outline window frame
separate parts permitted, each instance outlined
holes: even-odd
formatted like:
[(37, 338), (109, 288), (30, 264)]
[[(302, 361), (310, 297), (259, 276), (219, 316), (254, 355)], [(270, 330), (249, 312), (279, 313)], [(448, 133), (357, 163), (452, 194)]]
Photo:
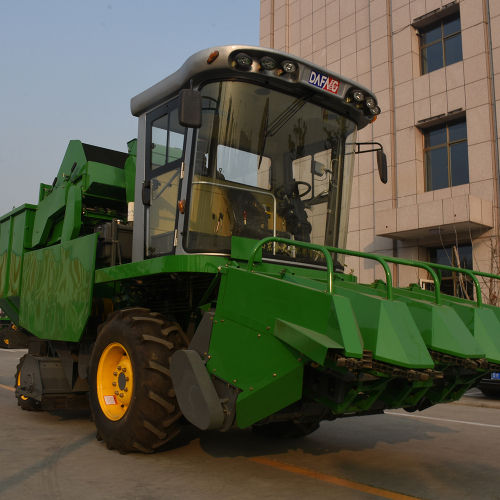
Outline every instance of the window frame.
[[(179, 96), (175, 96), (170, 100), (146, 114), (146, 132), (145, 136), (146, 144), (146, 151), (144, 169), (144, 176), (143, 191), (146, 182), (152, 183), (159, 177), (171, 171), (178, 170), (182, 176), (182, 166), (185, 160), (187, 141), (187, 135), (188, 129), (184, 126), (183, 139), (183, 145), (181, 157), (172, 161), (168, 162), (168, 151), (170, 143), (171, 121), (172, 111), (178, 110)], [(168, 116), (168, 126), (167, 130), (166, 161), (164, 165), (154, 169), (151, 168), (152, 162), (152, 146), (153, 126), (154, 122), (167, 114)], [(144, 205), (144, 230), (143, 257), (145, 261), (159, 256), (148, 254), (148, 246), (150, 239), (150, 212), (153, 207), (152, 203), (148, 206)], [(179, 209), (176, 202), (174, 234), (178, 231), (179, 225)], [(182, 188), (182, 177), (180, 177), (176, 201), (179, 201)], [(162, 254), (161, 256), (175, 254), (177, 246), (174, 236), (174, 244), (170, 252)], [(152, 186), (150, 185), (149, 189), (152, 194)]]
[[(196, 158), (196, 150), (199, 130), (195, 130), (190, 144), (189, 170), (186, 199), (186, 212), (184, 218), (182, 245), (183, 251), (187, 254), (229, 255), (229, 252), (214, 252), (214, 250), (209, 248), (192, 248), (188, 246), (187, 235), (189, 231), (189, 225), (193, 180)], [(210, 78), (200, 83), (198, 90), (200, 91), (206, 86), (210, 84), (224, 82), (238, 82), (250, 84), (275, 91), (293, 98), (299, 98), (304, 96), (298, 90), (281, 87), (268, 82), (264, 83), (258, 80), (242, 78)], [(356, 136), (359, 131), (359, 124), (357, 119), (344, 110), (335, 108), (333, 104), (325, 102), (314, 94), (308, 102), (317, 106), (324, 108), (353, 123), (355, 127)], [(270, 261), (274, 263), (283, 262), (298, 267), (324, 269), (327, 264), (314, 264), (297, 260), (288, 260), (270, 259), (264, 256), (263, 261)], [(341, 271), (344, 269), (341, 264), (336, 264), (334, 258), (334, 263)], [(236, 186), (249, 187), (244, 184), (235, 183)], [(262, 189), (262, 193), (267, 193), (267, 190)], [(343, 150), (345, 155), (345, 144), (344, 142)], [(357, 154), (353, 151), (353, 155)], [(273, 192), (272, 188), (269, 192)]]
[(178, 109), (178, 96), (176, 96), (167, 103), (149, 112), (146, 116), (146, 144), (147, 146), (145, 162), (145, 181), (150, 180), (178, 167), (182, 165), (186, 154), (187, 128), (184, 128), (183, 148), (181, 157), (170, 162), (168, 160), (168, 155), (166, 158), (166, 162), (164, 165), (154, 169), (151, 168), (152, 158), (152, 151), (151, 147), (152, 139), (152, 126), (155, 121), (168, 114), (168, 123), (167, 136), (167, 152), (170, 139), (170, 121), (172, 112)]
[[(448, 121), (443, 124), (444, 125), (430, 127), (422, 130), (423, 135), (422, 136), (424, 148), (423, 147), (425, 184), (425, 192), (435, 191), (441, 189), (452, 188), (451, 179), (451, 151), (450, 153), (451, 146), (463, 143), (468, 141), (468, 135), (464, 138), (456, 140), (450, 142), (450, 137), (449, 126), (463, 121), (467, 125), (466, 118), (465, 116), (454, 120)], [(448, 183), (448, 185), (444, 188), (429, 188), (429, 167), (427, 164), (427, 152), (443, 148), (446, 145), (447, 152)], [(446, 142), (435, 146), (425, 147), (426, 134), (439, 128), (443, 128), (443, 126), (446, 128)], [(467, 160), (467, 170), (469, 170), (469, 164)], [(471, 183), (469, 178), (469, 182), (464, 184)]]
[[(457, 36), (461, 37), (461, 33), (462, 29), (460, 24), (460, 30), (457, 31), (448, 35), (444, 36), (444, 22), (452, 16), (458, 14), (460, 20), (460, 11), (455, 12), (451, 13), (445, 17), (439, 19), (439, 21), (435, 21), (419, 29), (419, 50), (421, 71), (421, 75), (425, 75), (442, 68), (430, 71), (424, 71), (423, 56), (423, 51), (428, 48), (441, 42), (441, 50), (443, 62), (443, 68), (447, 66), (446, 60), (445, 41)], [(422, 39), (423, 37), (422, 32), (427, 28), (440, 22), (441, 34), (440, 39), (431, 42), (424, 45), (422, 45)], [(463, 59), (463, 49), (462, 51), (462, 61)]]
[[(450, 276), (440, 276), (441, 286), (441, 293), (446, 295), (470, 300), (474, 302), (476, 291), (472, 279), (465, 274), (452, 271)], [(445, 263), (447, 265), (464, 269), (474, 270), (474, 249), (472, 243), (464, 243), (448, 246), (443, 245), (440, 247), (430, 247), (427, 251), (428, 262), (431, 262), (431, 251), (444, 250), (449, 260), (451, 252), (451, 262)], [(470, 248), (471, 267), (469, 268), (462, 265), (462, 261), (457, 263), (457, 256), (461, 260), (469, 255), (460, 254), (461, 249), (464, 249), (465, 247)], [(442, 289), (443, 281), (445, 284), (450, 283), (453, 288), (453, 295), (447, 293)]]

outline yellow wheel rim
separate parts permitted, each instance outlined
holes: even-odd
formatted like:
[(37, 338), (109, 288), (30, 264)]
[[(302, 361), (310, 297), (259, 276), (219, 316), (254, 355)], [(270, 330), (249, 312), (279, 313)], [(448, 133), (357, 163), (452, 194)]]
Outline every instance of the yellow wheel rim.
[(107, 346), (100, 357), (97, 373), (97, 393), (101, 409), (107, 418), (114, 421), (121, 419), (127, 411), (131, 401), (133, 386), (133, 373), (129, 355), (125, 348), (119, 343), (112, 343)]

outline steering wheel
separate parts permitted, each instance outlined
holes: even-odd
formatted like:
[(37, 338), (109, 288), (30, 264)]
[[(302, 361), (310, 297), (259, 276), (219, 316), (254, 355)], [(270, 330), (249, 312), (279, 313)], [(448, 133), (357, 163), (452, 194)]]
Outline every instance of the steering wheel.
[[(287, 196), (292, 195), (293, 197), (297, 197), (301, 198), (305, 196), (310, 192), (312, 188), (310, 184), (304, 181), (295, 181), (295, 180), (291, 182), (280, 186), (275, 189), (274, 194), (278, 200), (283, 200)], [(307, 190), (300, 194), (298, 189), (299, 185), (303, 185), (307, 186)]]

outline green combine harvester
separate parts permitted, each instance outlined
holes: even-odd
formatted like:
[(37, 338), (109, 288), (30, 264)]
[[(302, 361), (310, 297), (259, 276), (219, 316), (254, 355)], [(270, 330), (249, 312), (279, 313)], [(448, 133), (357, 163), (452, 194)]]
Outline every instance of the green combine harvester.
[[(38, 205), (24, 205), (0, 218), (0, 306), (14, 322), (29, 333), (29, 352), (20, 360), (15, 377), (15, 394), (22, 409), (31, 410), (91, 408), (99, 439), (111, 449), (152, 453), (179, 434), (181, 416), (199, 428), (226, 431), (236, 426), (276, 436), (305, 436), (318, 428), (321, 421), (351, 416), (382, 414), (386, 409), (424, 410), (436, 404), (456, 401), (487, 373), (500, 371), (500, 309), (482, 304), (477, 272), (452, 268), (476, 284), (475, 301), (440, 295), (440, 271), (449, 267), (345, 250), (355, 154), (375, 153), (382, 183), (387, 181), (387, 163), (380, 144), (356, 143), (356, 131), (370, 124), (380, 112), (375, 95), (355, 82), (280, 51), (248, 46), (226, 46), (201, 51), (189, 58), (179, 70), (131, 100), (131, 112), (139, 118), (138, 139), (128, 143), (128, 154), (71, 141), (54, 182), (40, 185)], [(385, 269), (386, 280), (366, 285), (343, 273), (346, 254), (374, 260)], [(402, 265), (424, 268), (434, 281), (435, 291), (392, 287), (391, 266)]]

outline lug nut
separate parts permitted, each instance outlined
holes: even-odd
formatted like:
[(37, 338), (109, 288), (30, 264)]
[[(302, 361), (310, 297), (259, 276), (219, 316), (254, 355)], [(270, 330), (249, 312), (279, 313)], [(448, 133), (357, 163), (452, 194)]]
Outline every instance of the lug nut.
[(112, 385), (115, 386), (118, 384), (115, 382), (113, 382)]
[(125, 377), (125, 381), (129, 381), (129, 377)]
[(122, 393), (120, 393), (120, 397), (123, 398), (124, 396), (124, 394)]
[(126, 372), (126, 367), (125, 367), (121, 370), (124, 372)]
[(128, 392), (128, 387), (125, 387), (124, 390), (124, 392)]
[(119, 392), (117, 391), (115, 391), (115, 395), (119, 395)]
[(117, 372), (113, 372), (113, 375), (116, 376), (117, 376)]
[(121, 370), (121, 366), (117, 366), (117, 370), (120, 371)]

